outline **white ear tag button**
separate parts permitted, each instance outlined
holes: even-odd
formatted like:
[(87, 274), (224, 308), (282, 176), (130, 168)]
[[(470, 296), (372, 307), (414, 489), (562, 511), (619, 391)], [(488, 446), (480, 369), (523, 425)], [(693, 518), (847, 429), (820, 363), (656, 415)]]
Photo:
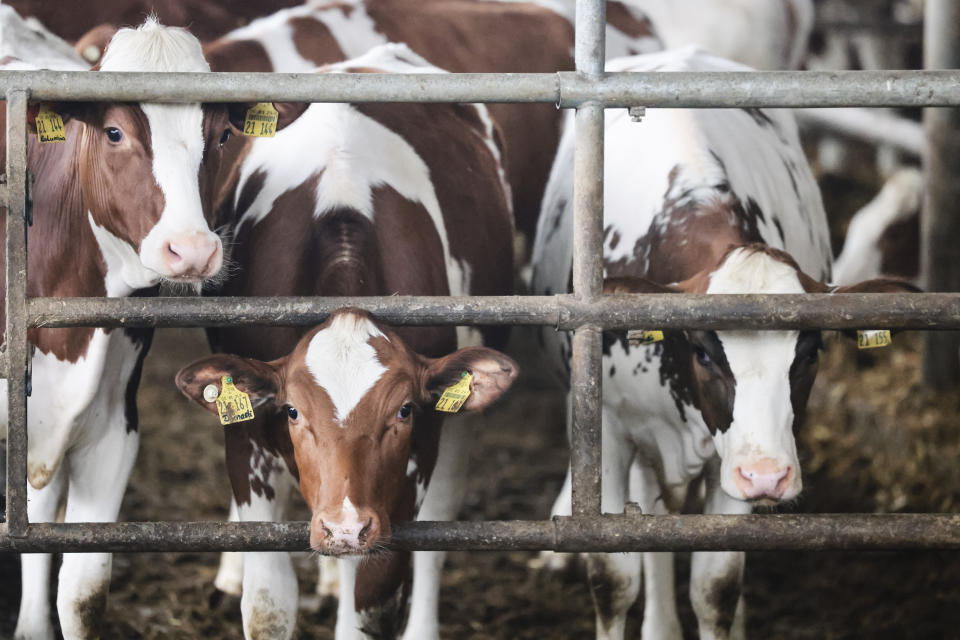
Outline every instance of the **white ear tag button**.
[(213, 384), (208, 384), (203, 390), (203, 397), (206, 402), (211, 403), (215, 401), (219, 396), (220, 392), (217, 386)]

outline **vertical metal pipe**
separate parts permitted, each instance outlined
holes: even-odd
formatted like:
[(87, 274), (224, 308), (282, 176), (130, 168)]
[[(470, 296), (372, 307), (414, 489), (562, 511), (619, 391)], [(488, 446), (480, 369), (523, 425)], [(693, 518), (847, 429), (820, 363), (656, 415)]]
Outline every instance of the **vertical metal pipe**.
[(25, 536), (28, 523), (26, 503), (27, 451), (27, 429), (26, 382), (28, 354), (26, 312), (26, 270), (27, 258), (25, 210), (26, 202), (27, 137), (26, 127), (28, 91), (12, 90), (7, 93), (6, 170), (7, 179), (6, 258), (6, 313), (5, 336), (7, 363), (8, 406), (7, 485), (6, 517), (9, 535), (14, 536)]
[[(928, 291), (960, 291), (960, 213), (957, 209), (960, 194), (960, 108), (927, 108), (923, 117), (927, 136), (927, 149), (924, 161), (926, 188), (921, 222), (922, 244), (921, 254), (924, 285)], [(927, 0), (925, 9), (924, 48), (925, 65), (927, 69), (960, 69), (960, 3), (955, 0)], [(924, 377), (928, 384), (941, 388), (954, 386), (960, 379), (960, 361), (957, 354), (960, 349), (960, 332), (930, 332), (925, 336)]]
[[(589, 301), (602, 293), (603, 185), (603, 144), (604, 112), (601, 103), (586, 103), (576, 113), (574, 187), (573, 290), (578, 298)], [(587, 325), (577, 329), (573, 339), (571, 375), (572, 409), (571, 452), (572, 486), (572, 508), (574, 516), (599, 514), (601, 506), (601, 418), (602, 392), (600, 375), (601, 365), (601, 332), (597, 326)], [(597, 79), (603, 74), (605, 59), (605, 0), (578, 0), (576, 7), (576, 34), (575, 57), (577, 72)]]

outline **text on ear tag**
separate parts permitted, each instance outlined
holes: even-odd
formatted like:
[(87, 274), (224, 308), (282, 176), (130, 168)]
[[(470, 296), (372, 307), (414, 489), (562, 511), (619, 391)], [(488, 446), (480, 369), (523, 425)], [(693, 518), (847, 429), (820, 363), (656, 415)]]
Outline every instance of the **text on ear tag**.
[(866, 349), (884, 347), (889, 346), (892, 342), (892, 338), (889, 330), (858, 330), (857, 334), (858, 338), (858, 349)]
[(650, 344), (662, 341), (664, 340), (664, 335), (662, 331), (656, 330), (632, 330), (627, 332), (628, 343), (632, 346), (638, 346)]
[(437, 411), (455, 413), (459, 411), (471, 393), (470, 386), (472, 379), (472, 375), (468, 372), (461, 373), (461, 379), (455, 384), (445, 389), (435, 407)]
[(231, 376), (223, 376), (220, 393), (216, 400), (220, 420), (222, 425), (227, 425), (253, 419), (254, 414), (249, 395), (235, 387)]
[(57, 143), (66, 141), (64, 124), (60, 115), (50, 110), (44, 104), (39, 108), (35, 121), (39, 141), (42, 143)]
[(247, 110), (244, 124), (243, 135), (250, 137), (274, 137), (278, 121), (278, 112), (270, 102), (264, 103), (259, 103)]

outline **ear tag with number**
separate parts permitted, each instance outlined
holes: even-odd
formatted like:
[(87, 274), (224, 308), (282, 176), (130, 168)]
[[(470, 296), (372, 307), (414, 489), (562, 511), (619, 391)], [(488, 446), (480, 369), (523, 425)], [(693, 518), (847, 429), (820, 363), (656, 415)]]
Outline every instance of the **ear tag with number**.
[(664, 335), (662, 331), (658, 330), (632, 330), (627, 333), (628, 343), (633, 346), (639, 346), (651, 344), (665, 340), (664, 339)]
[(60, 115), (48, 109), (47, 105), (42, 105), (39, 110), (36, 117), (35, 122), (39, 141), (42, 143), (57, 143), (66, 141), (64, 124)]
[(472, 375), (468, 372), (463, 372), (459, 381), (455, 384), (445, 389), (435, 407), (437, 411), (455, 413), (459, 411), (471, 393), (470, 386), (472, 379)]
[(858, 338), (858, 349), (865, 349), (885, 347), (889, 346), (892, 342), (892, 338), (889, 330), (858, 330), (857, 334)]
[(246, 112), (243, 132), (245, 136), (252, 137), (272, 137), (275, 135), (278, 121), (278, 112), (271, 103), (267, 102), (257, 104)]
[(254, 414), (249, 395), (238, 389), (234, 384), (231, 376), (223, 376), (220, 394), (216, 399), (219, 416), (222, 426), (253, 419)]

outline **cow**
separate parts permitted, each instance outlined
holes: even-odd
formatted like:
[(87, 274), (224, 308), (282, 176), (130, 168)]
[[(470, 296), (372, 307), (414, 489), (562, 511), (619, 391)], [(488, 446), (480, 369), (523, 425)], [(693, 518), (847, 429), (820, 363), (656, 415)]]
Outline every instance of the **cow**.
[[(551, 73), (573, 69), (573, 3), (544, 0), (520, 3), (507, 0), (331, 0), (283, 10), (242, 27), (207, 45), (205, 51), (215, 71), (310, 72), (314, 67), (359, 56), (374, 46), (389, 42), (402, 42), (436, 66), (452, 72), (522, 73), (527, 72)], [(543, 192), (560, 133), (561, 113), (551, 105), (492, 104), (488, 108), (504, 137), (506, 171), (513, 193), (517, 228), (529, 240), (533, 237)], [(607, 53), (612, 57), (659, 50), (661, 46), (648, 19), (636, 9), (623, 2), (608, 2)]]
[(85, 71), (90, 67), (73, 50), (70, 45), (52, 33), (36, 19), (24, 19), (10, 5), (2, 4), (0, 8), (0, 59), (5, 59), (8, 67), (14, 58), (28, 67), (72, 71)]
[[(224, 295), (503, 295), (512, 292), (512, 218), (495, 127), (484, 107), (471, 105), (381, 105), (315, 104), (275, 139), (249, 142), (227, 183), (220, 208), (220, 221), (232, 230), (234, 274), (217, 293)], [(468, 416), (452, 416), (443, 422), (417, 381), (451, 384), (452, 377), (430, 374), (445, 361), (455, 363), (453, 377), (470, 370), (479, 404), (464, 409), (482, 408), (489, 379), (502, 391), (516, 375), (516, 364), (493, 350), (506, 342), (504, 328), (391, 328), (354, 309), (336, 314), (318, 329), (237, 327), (210, 331), (210, 342), (219, 355), (183, 370), (178, 377), (179, 388), (207, 409), (202, 390), (229, 374), (256, 402), (255, 417), (226, 429), (227, 465), (240, 520), (280, 520), (294, 481), (313, 511), (311, 542), (321, 552), (349, 556), (381, 550), (394, 521), (452, 519), (462, 497), (471, 429)], [(373, 562), (342, 559), (336, 637), (395, 637), (409, 580), (409, 553), (378, 554)], [(297, 607), (296, 581), (288, 554), (250, 552), (243, 554), (241, 607), (246, 638), (285, 638), (293, 634)], [(443, 553), (417, 552), (411, 607), (405, 638), (438, 638), (437, 595)], [(401, 45), (385, 45), (355, 60), (330, 66), (325, 72), (440, 72)], [(388, 434), (392, 453), (377, 456), (360, 448), (372, 428), (376, 434)], [(285, 380), (272, 399), (254, 373)], [(295, 422), (300, 414), (317, 433), (306, 441)], [(389, 420), (416, 420), (416, 431)], [(314, 448), (329, 441), (330, 449)]]
[[(142, 103), (62, 104), (48, 105), (64, 122), (65, 143), (40, 144), (35, 133), (36, 106), (31, 106), (27, 167), (36, 180), (32, 189), (34, 220), (28, 239), (27, 296), (108, 297), (154, 295), (160, 282), (195, 288), (219, 275), (224, 259), (222, 240), (210, 229), (214, 218), (214, 180), (219, 170), (221, 145), (242, 123), (242, 105), (203, 104), (165, 105)], [(28, 516), (31, 522), (53, 522), (64, 499), (67, 522), (114, 522), (138, 448), (136, 394), (142, 364), (153, 333), (148, 330), (109, 330), (88, 328), (34, 329), (27, 333), (32, 346), (32, 395), (28, 401)], [(105, 71), (209, 71), (198, 40), (182, 29), (165, 27), (150, 18), (139, 27), (124, 29), (116, 33), (99, 67)], [(64, 554), (58, 582), (57, 609), (64, 638), (96, 637), (105, 606), (111, 567), (110, 553)], [(22, 555), (22, 600), (15, 634), (16, 638), (50, 638), (54, 636), (49, 609), (50, 553)], [(6, 380), (1, 393), (2, 435), (6, 439)], [(29, 61), (6, 61), (6, 68), (27, 69)]]
[[(699, 110), (649, 109), (642, 124), (632, 123), (624, 112), (606, 114), (604, 246), (605, 292), (610, 293), (783, 293), (912, 290), (901, 282), (877, 280), (839, 288), (824, 284), (830, 278), (831, 258), (827, 224), (819, 193), (802, 153), (794, 121), (787, 111), (748, 108)], [(749, 514), (754, 504), (774, 504), (793, 501), (803, 488), (794, 439), (816, 371), (821, 341), (820, 331), (689, 331), (664, 331), (662, 341), (644, 345), (630, 344), (625, 333), (606, 332), (603, 340), (602, 511), (621, 513), (627, 500), (638, 502), (644, 513), (661, 514), (679, 509), (691, 481), (704, 475), (707, 513)], [(640, 591), (642, 566), (647, 579), (642, 637), (682, 637), (674, 604), (672, 554), (589, 554), (586, 561), (596, 608), (597, 638), (622, 638), (626, 613)], [(538, 295), (567, 292), (571, 265), (573, 137), (565, 134), (551, 175), (533, 254), (533, 289)], [(722, 638), (743, 633), (742, 581), (744, 553), (697, 553), (693, 555), (690, 594), (702, 638)], [(747, 68), (689, 48), (616, 61), (611, 68), (633, 71), (733, 71)], [(570, 340), (551, 331), (542, 336), (558, 378), (568, 380)], [(553, 512), (570, 514), (569, 476)]]

